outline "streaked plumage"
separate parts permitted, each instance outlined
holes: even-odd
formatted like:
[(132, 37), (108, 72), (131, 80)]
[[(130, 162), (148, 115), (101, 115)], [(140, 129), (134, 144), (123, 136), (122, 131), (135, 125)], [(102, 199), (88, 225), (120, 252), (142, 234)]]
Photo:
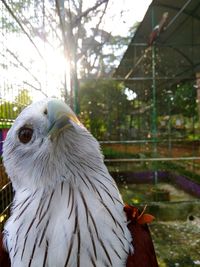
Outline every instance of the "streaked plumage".
[[(53, 99), (47, 99), (31, 105), (22, 111), (10, 130), (6, 139), (3, 152), (4, 164), (12, 182), (15, 192), (12, 214), (5, 227), (4, 236), (4, 242), (10, 256), (13, 267), (62, 267), (66, 266), (71, 267), (77, 266), (86, 267), (95, 266), (99, 267), (110, 266), (121, 267), (126, 265), (127, 256), (131, 249), (131, 236), (127, 226), (127, 221), (123, 209), (123, 204), (117, 188), (104, 163), (98, 142), (79, 122), (72, 111), (60, 101)], [(23, 144), (19, 139), (19, 133), (22, 127), (30, 128), (34, 131), (30, 142)]]

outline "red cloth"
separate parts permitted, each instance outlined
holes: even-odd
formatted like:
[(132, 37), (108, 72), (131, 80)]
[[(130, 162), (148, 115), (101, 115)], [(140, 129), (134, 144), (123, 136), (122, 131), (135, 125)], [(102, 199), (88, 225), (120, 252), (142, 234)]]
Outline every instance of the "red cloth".
[(4, 250), (3, 245), (3, 236), (1, 232), (0, 233), (0, 267), (10, 267), (11, 265), (9, 257), (7, 252)]
[(150, 222), (153, 218), (153, 216), (144, 213), (145, 209), (144, 210), (144, 211), (140, 213), (140, 211), (136, 208), (132, 206), (126, 205), (124, 209), (126, 213), (127, 217), (130, 222), (128, 225), (128, 227), (132, 235), (133, 239), (134, 253), (131, 255), (129, 254), (126, 267), (158, 267), (158, 265), (154, 248), (150, 232), (148, 227), (147, 222)]
[[(126, 205), (124, 209), (126, 213), (127, 217), (130, 222), (128, 225), (128, 227), (133, 237), (134, 254), (128, 256), (127, 264), (126, 267), (159, 267), (157, 262), (154, 248), (149, 229), (146, 223), (151, 221), (153, 217), (149, 214), (145, 214), (144, 211), (140, 213), (138, 209), (132, 206)], [(2, 233), (0, 233), (0, 267), (9, 267), (11, 266), (8, 254), (6, 252), (3, 247), (2, 237)]]

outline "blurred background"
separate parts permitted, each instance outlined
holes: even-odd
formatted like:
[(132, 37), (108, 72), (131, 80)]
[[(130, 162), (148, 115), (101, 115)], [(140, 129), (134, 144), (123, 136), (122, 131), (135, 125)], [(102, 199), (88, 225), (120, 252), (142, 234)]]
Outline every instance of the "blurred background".
[[(160, 267), (177, 266), (186, 267), (200, 265), (200, 122), (200, 0), (118, 0), (0, 0), (0, 155), (2, 155), (2, 144), (11, 125), (22, 109), (34, 101), (47, 97), (56, 97), (63, 100), (72, 107), (82, 122), (100, 142), (107, 166), (119, 186), (124, 201), (142, 209), (147, 203), (148, 211), (157, 218), (150, 226)], [(13, 192), (1, 162), (0, 169), (0, 222), (1, 230), (9, 215)]]

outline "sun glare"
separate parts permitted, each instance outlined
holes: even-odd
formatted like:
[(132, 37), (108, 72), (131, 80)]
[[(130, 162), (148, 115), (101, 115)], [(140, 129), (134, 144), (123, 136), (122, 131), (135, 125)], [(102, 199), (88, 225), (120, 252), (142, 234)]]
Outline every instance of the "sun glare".
[[(0, 58), (3, 63), (5, 62), (6, 67), (2, 67), (0, 75), (0, 85), (2, 89), (0, 96), (3, 101), (13, 101), (20, 90), (28, 90), (33, 101), (43, 98), (46, 96), (51, 97), (51, 96), (60, 97), (64, 90), (70, 91), (70, 75), (69, 64), (66, 58), (64, 57), (63, 48), (57, 38), (58, 33), (53, 37), (49, 35), (48, 40), (44, 41), (38, 37), (34, 37), (33, 42), (37, 45), (38, 51), (30, 41), (27, 36), (21, 33), (10, 33), (8, 32), (3, 34), (3, 41), (0, 43), (2, 51), (6, 52), (6, 56)], [(134, 1), (126, 0), (118, 1), (112, 0), (109, 3), (104, 20), (101, 26), (102, 29), (114, 35), (128, 36), (128, 29), (133, 25), (135, 21), (141, 21), (148, 6), (151, 2), (151, 0), (146, 0)], [(91, 1), (85, 0), (86, 6), (91, 6)], [(79, 69), (81, 67), (79, 61), (77, 65)], [(125, 12), (122, 14), (122, 9)]]
[(64, 80), (67, 79), (67, 88), (64, 89), (70, 90), (69, 89), (69, 72), (70, 72), (69, 68), (69, 64), (63, 53), (58, 49), (53, 49), (50, 47), (46, 47), (45, 54), (45, 66), (46, 84), (45, 86), (47, 95), (50, 96), (57, 96), (61, 92), (58, 89), (64, 88)]
[[(13, 64), (13, 56), (10, 56), (8, 62), (9, 66), (8, 69), (3, 69), (1, 73), (2, 79), (7, 81), (7, 87), (5, 96), (1, 95), (2, 98), (8, 101), (13, 101), (17, 94), (18, 94), (18, 90), (29, 89), (33, 101), (41, 99), (47, 96), (50, 97), (61, 97), (61, 89), (65, 90), (64, 89), (64, 82), (66, 78), (68, 86), (69, 86), (68, 78), (69, 80), (69, 65), (61, 49), (57, 49), (53, 47), (53, 43), (51, 46), (38, 39), (37, 44), (42, 55), (42, 59), (36, 50), (26, 37), (22, 36), (15, 36), (11, 35), (7, 37), (7, 41), (8, 51), (14, 51), (15, 60), (15, 64)], [(16, 58), (21, 59), (17, 62)]]

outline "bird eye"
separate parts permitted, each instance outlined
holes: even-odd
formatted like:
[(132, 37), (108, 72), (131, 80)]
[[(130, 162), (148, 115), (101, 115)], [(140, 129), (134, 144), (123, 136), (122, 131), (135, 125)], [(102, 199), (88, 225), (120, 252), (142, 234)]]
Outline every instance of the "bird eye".
[(43, 113), (45, 114), (43, 115), (47, 115), (48, 113), (47, 108), (46, 108)]
[(19, 130), (18, 137), (21, 143), (26, 144), (31, 140), (33, 133), (33, 129), (27, 127), (23, 127)]

